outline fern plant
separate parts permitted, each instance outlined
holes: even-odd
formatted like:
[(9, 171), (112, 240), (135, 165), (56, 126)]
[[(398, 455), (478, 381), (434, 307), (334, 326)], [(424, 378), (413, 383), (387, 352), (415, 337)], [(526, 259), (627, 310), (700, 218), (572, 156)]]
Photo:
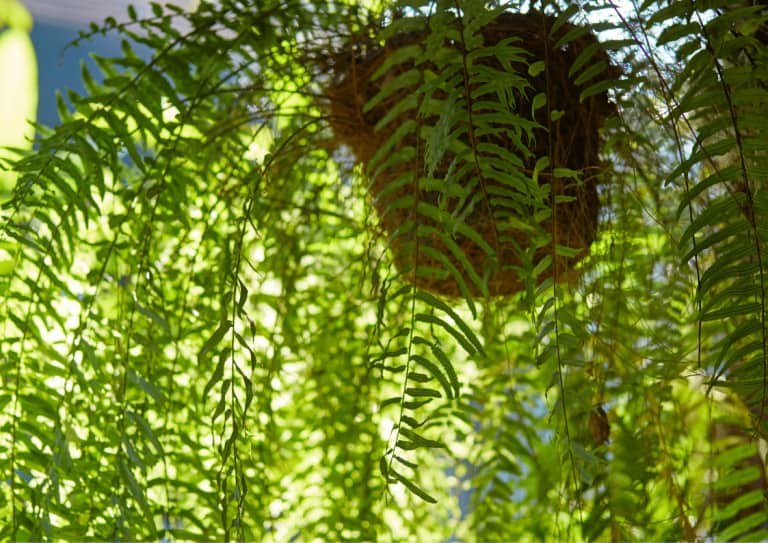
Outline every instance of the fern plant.
[[(620, 8), (609, 2), (388, 2), (364, 8), (353, 3), (282, 0), (248, 3), (226, 0), (187, 11), (155, 4), (150, 18), (107, 19), (80, 38), (113, 31), (125, 38), (120, 58), (95, 58), (99, 73), (83, 68), (86, 96), (59, 96), (59, 125), (39, 128), (34, 151), (2, 165), (19, 178), (0, 215), (0, 308), (2, 535), (3, 539), (356, 540), (763, 540), (768, 519), (764, 460), (766, 378), (765, 277), (765, 78), (767, 14), (762, 6), (649, 1)], [(593, 167), (559, 158), (580, 147), (567, 136), (601, 102), (600, 160)], [(540, 23), (544, 58), (538, 60), (530, 39), (499, 35), (500, 22), (526, 16)], [(573, 111), (561, 108), (553, 86), (559, 73), (579, 89)], [(551, 54), (571, 52), (566, 71), (554, 72)], [(339, 112), (351, 111), (347, 127), (365, 130), (342, 138)], [(344, 84), (352, 91), (350, 103), (334, 102)], [(583, 230), (561, 228), (563, 209), (572, 221)]]

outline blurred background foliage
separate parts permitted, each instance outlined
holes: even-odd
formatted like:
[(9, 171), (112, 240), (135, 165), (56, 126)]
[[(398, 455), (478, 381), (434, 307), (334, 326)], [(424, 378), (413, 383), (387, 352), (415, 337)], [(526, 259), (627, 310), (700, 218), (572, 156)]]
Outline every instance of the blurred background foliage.
[[(37, 69), (35, 53), (29, 34), (32, 28), (32, 17), (22, 4), (15, 0), (4, 0), (0, 5), (0, 83), (0, 120), (0, 147), (27, 149), (31, 146), (35, 131), (33, 123), (36, 119), (38, 92)], [(15, 176), (6, 171), (0, 171), (0, 195), (9, 193), (15, 183)], [(0, 149), (0, 160), (12, 156), (11, 152)]]

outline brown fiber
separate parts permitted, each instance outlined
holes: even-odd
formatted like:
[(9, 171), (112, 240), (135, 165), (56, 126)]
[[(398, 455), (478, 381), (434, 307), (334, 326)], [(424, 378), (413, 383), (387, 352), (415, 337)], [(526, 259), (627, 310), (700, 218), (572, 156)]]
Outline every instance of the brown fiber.
[[(522, 182), (489, 174), (492, 163), (487, 152), (470, 153), (465, 161), (456, 162), (467, 168), (447, 175), (455, 154), (445, 153), (430, 178), (425, 177), (425, 139), (412, 130), (393, 143), (387, 152), (374, 159), (396, 130), (411, 118), (421, 125), (436, 125), (438, 113), (417, 113), (414, 106), (377, 130), (375, 126), (398, 104), (418, 90), (419, 82), (398, 90), (367, 111), (363, 106), (378, 94), (385, 83), (415, 67), (414, 59), (395, 65), (383, 75), (372, 76), (399, 47), (424, 43), (428, 31), (394, 35), (382, 47), (370, 42), (357, 43), (331, 58), (333, 76), (325, 91), (335, 143), (348, 145), (371, 179), (370, 192), (383, 227), (388, 234), (398, 268), (419, 287), (451, 297), (462, 294), (455, 276), (459, 273), (473, 295), (484, 291), (479, 285), (486, 281), (489, 295), (508, 295), (524, 289), (520, 276), (521, 254), (530, 247), (531, 232), (546, 230), (557, 244), (578, 250), (576, 256), (555, 256), (551, 242), (533, 251), (533, 266), (550, 254), (554, 262), (539, 275), (537, 283), (549, 276), (561, 281), (575, 277), (574, 265), (587, 255), (596, 234), (599, 206), (598, 192), (600, 128), (614, 109), (604, 90), (580, 102), (580, 93), (590, 86), (618, 75), (587, 28), (578, 37), (560, 45), (557, 40), (579, 27), (566, 23), (549, 37), (555, 18), (536, 12), (524, 14), (504, 13), (480, 30), (486, 47), (512, 37), (512, 46), (524, 48), (530, 55), (525, 62), (513, 62), (511, 68), (527, 81), (529, 89), (512, 91), (516, 114), (531, 121), (531, 99), (540, 92), (549, 97), (547, 105), (537, 110), (532, 119), (540, 125), (529, 132), (491, 122), (493, 129), (489, 134), (472, 134), (467, 115), (453, 124), (463, 129), (460, 139), (470, 151), (478, 142), (501, 146), (514, 156)], [(538, 182), (552, 185), (545, 201), (552, 213), (536, 226), (532, 207), (524, 205), (536, 159), (548, 155), (551, 165), (540, 173)], [(449, 221), (432, 219), (416, 207), (422, 202), (432, 209), (442, 206), (446, 215), (463, 216), (465, 223), (485, 241), (485, 248)], [(495, 94), (476, 95), (476, 85), (472, 86), (473, 116), (492, 115), (493, 107), (486, 102)], [(573, 77), (568, 72), (581, 52), (589, 47), (596, 52)], [(578, 85), (573, 82), (581, 73), (600, 62), (606, 69)], [(436, 71), (434, 62), (420, 61), (415, 75), (422, 81), (425, 70)], [(567, 168), (581, 173), (579, 178), (553, 176), (554, 168)], [(503, 69), (496, 57), (486, 57), (476, 62), (497, 70)], [(544, 61), (546, 69), (532, 78), (527, 67), (539, 60)], [(466, 104), (462, 70), (455, 90)], [(446, 46), (458, 52), (454, 57), (462, 62), (461, 46), (448, 41)], [(447, 186), (457, 182), (466, 193), (461, 198)], [(455, 254), (460, 249), (472, 266), (469, 271)], [(451, 90), (442, 87), (431, 96), (444, 99)], [(502, 189), (519, 195), (512, 199), (498, 197)], [(563, 111), (561, 118), (552, 121), (549, 112)], [(396, 152), (398, 157), (412, 156), (411, 160), (390, 160)], [(467, 207), (476, 195), (474, 207)]]

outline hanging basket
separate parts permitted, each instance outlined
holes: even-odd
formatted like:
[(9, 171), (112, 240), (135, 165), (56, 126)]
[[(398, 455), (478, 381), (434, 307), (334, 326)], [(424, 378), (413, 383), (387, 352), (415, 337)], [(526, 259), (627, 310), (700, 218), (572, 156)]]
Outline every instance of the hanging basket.
[[(461, 137), (464, 144), (483, 142), (508, 150), (516, 159), (517, 169), (530, 185), (538, 158), (548, 156), (550, 165), (535, 174), (539, 184), (550, 184), (543, 215), (538, 228), (550, 234), (550, 241), (531, 251), (531, 237), (537, 228), (533, 207), (511, 210), (503, 198), (494, 198), (504, 186), (483, 176), (484, 163), (460, 173), (458, 184), (470, 197), (452, 198), (438, 184), (451, 172), (452, 155), (448, 152), (425, 180), (424, 139), (414, 131), (389, 148), (385, 157), (375, 155), (408, 119), (435, 126), (440, 116), (417, 115), (414, 107), (376, 128), (401, 102), (418, 89), (419, 83), (403, 87), (366, 109), (386, 83), (414, 68), (414, 61), (395, 63), (383, 74), (376, 74), (390, 56), (404, 46), (423, 43), (428, 31), (397, 34), (382, 45), (360, 39), (330, 60), (332, 76), (325, 89), (334, 144), (348, 146), (371, 178), (369, 190), (399, 270), (417, 286), (447, 296), (485, 293), (492, 296), (513, 294), (524, 288), (520, 270), (525, 268), (521, 255), (528, 251), (529, 269), (550, 254), (553, 262), (538, 276), (538, 283), (550, 276), (561, 282), (575, 277), (574, 265), (588, 255), (597, 228), (599, 205), (597, 186), (601, 167), (599, 130), (615, 109), (607, 97), (607, 85), (598, 85), (619, 75), (589, 30), (565, 23), (552, 32), (556, 18), (536, 12), (524, 14), (503, 13), (479, 31), (487, 48), (510, 38), (512, 46), (525, 49), (525, 61), (513, 61), (511, 67), (527, 87), (513, 91), (516, 114), (529, 122), (530, 130), (509, 134), (502, 125), (489, 134), (473, 135), (467, 129)], [(460, 216), (468, 230), (422, 214), (416, 218), (420, 202), (442, 210), (445, 217)], [(412, 160), (387, 162), (387, 158), (405, 148), (420, 150)], [(497, 58), (489, 55), (478, 62), (498, 71), (504, 69)], [(547, 97), (546, 104), (532, 112), (534, 97), (542, 93)], [(435, 70), (434, 66), (423, 61), (417, 68)], [(554, 251), (553, 244), (573, 249)], [(458, 208), (474, 201), (471, 209)], [(486, 158), (480, 151), (477, 163)], [(454, 41), (447, 47), (460, 48)]]

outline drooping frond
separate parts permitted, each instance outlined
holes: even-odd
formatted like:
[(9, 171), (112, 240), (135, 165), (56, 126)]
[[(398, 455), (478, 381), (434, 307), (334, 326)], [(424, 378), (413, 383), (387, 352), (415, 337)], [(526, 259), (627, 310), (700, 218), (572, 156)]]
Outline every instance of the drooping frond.
[(625, 540), (760, 539), (766, 528), (764, 446), (767, 375), (766, 300), (766, 11), (761, 5), (647, 1), (622, 10), (608, 2), (391, 2), (370, 10), (348, 2), (226, 0), (189, 10), (156, 6), (149, 18), (109, 19), (91, 30), (123, 37), (122, 54), (81, 70), (86, 93), (59, 97), (60, 124), (40, 128), (34, 151), (7, 165), (19, 178), (0, 215), (0, 386), (3, 536), (14, 539), (308, 539)]

